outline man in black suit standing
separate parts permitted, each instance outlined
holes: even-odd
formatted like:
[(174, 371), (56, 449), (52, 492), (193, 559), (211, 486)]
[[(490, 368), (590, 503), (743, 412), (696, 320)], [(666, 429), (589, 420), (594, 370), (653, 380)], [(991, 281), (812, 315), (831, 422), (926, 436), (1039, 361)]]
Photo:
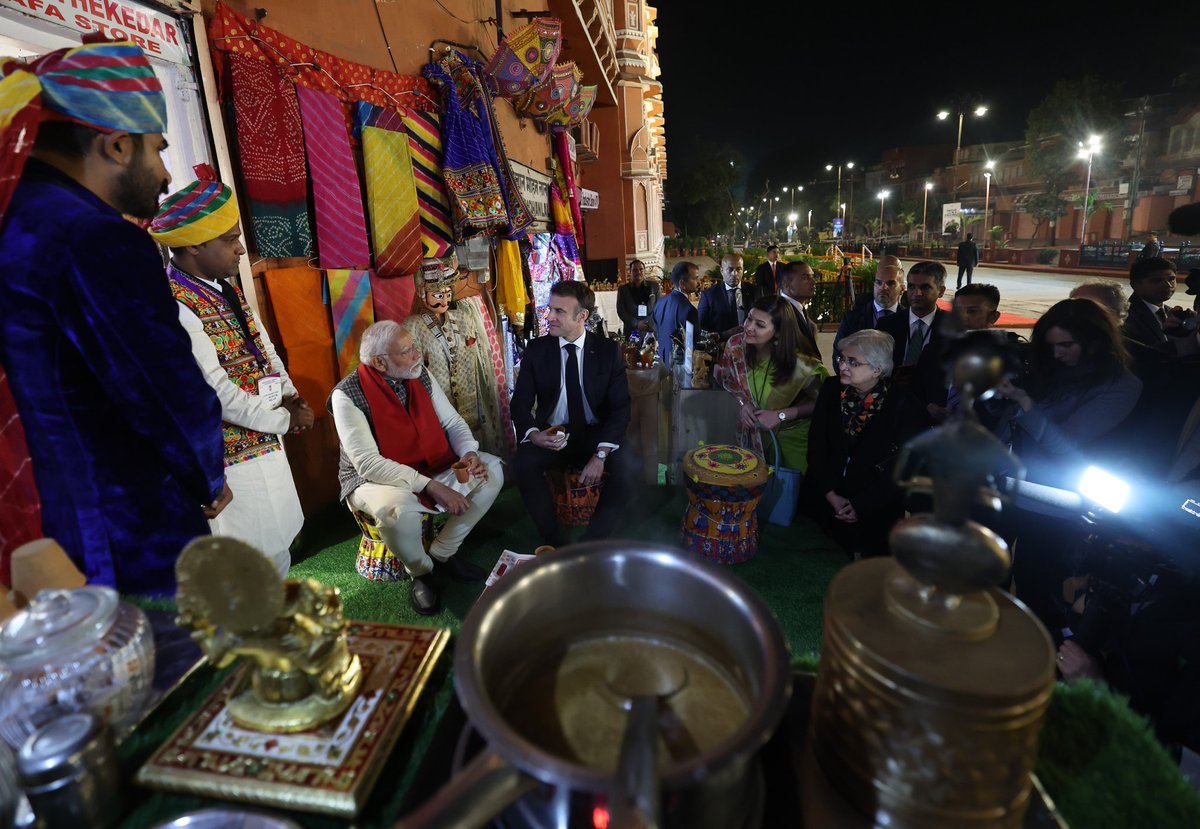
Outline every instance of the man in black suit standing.
[(780, 254), (778, 246), (772, 245), (767, 248), (767, 260), (756, 269), (754, 276), (754, 280), (760, 296), (777, 293), (782, 273), (786, 265), (779, 262)]
[[(512, 415), (520, 440), (515, 461), (515, 474), (522, 498), (544, 544), (559, 546), (566, 541), (564, 530), (558, 526), (554, 504), (545, 473), (551, 470), (582, 467), (580, 483), (588, 486), (599, 481), (608, 468), (608, 476), (592, 520), (582, 536), (584, 540), (606, 537), (614, 527), (629, 496), (638, 461), (627, 451), (620, 451), (632, 413), (624, 362), (616, 342), (585, 331), (584, 324), (594, 311), (594, 293), (581, 281), (560, 281), (550, 290), (548, 327), (550, 333), (531, 341), (522, 357), (512, 402)], [(550, 426), (566, 426), (566, 433), (550, 434)]]
[(721, 271), (722, 281), (701, 293), (698, 310), (700, 330), (717, 332), (722, 340), (726, 340), (740, 329), (750, 308), (759, 295), (754, 286), (741, 283), (744, 267), (742, 256), (738, 254), (726, 254), (721, 260)]
[(973, 234), (968, 233), (965, 240), (958, 245), (957, 254), (958, 275), (956, 289), (962, 287), (964, 272), (966, 276), (967, 285), (971, 284), (973, 271), (979, 262), (979, 249), (973, 238)]
[(1196, 349), (1184, 339), (1167, 335), (1182, 324), (1185, 314), (1181, 308), (1168, 308), (1165, 304), (1175, 294), (1177, 277), (1175, 265), (1167, 259), (1152, 257), (1135, 260), (1130, 270), (1130, 283), (1132, 294), (1123, 328), (1126, 337), (1168, 355), (1193, 353)]
[(642, 333), (650, 330), (650, 322), (655, 298), (651, 285), (644, 280), (645, 265), (641, 260), (635, 259), (629, 263), (629, 282), (619, 287), (617, 294), (617, 313), (622, 323), (623, 337), (628, 340), (634, 332)]
[(945, 292), (946, 271), (944, 266), (935, 261), (923, 261), (913, 265), (908, 274), (908, 308), (880, 319), (876, 329), (892, 335), (894, 342), (895, 381), (899, 384), (903, 383), (925, 406), (931, 422), (946, 405), (948, 388), (945, 370), (940, 362), (946, 339), (941, 330), (943, 321), (950, 313), (939, 309), (936, 302)]
[(905, 291), (905, 273), (900, 259), (893, 255), (885, 255), (879, 260), (874, 281), (872, 294), (863, 293), (858, 296), (852, 309), (846, 312), (841, 321), (834, 342), (834, 348), (837, 352), (839, 342), (845, 337), (860, 330), (876, 328), (878, 322), (900, 310), (900, 297)]
[(789, 263), (782, 269), (779, 282), (780, 294), (795, 310), (801, 337), (799, 345), (802, 351), (818, 360), (822, 359), (816, 335), (816, 323), (808, 317), (808, 307), (816, 294), (816, 283), (814, 271), (808, 263), (798, 261)]

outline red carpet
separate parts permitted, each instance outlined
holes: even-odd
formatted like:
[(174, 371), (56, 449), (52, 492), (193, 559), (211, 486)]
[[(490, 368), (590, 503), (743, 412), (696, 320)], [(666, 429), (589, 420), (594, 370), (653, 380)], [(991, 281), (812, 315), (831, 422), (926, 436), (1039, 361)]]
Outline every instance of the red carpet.
[[(1032, 328), (1037, 321), (1036, 319), (1001, 312), (998, 322), (994, 326), (998, 328)], [(953, 311), (951, 302), (943, 299), (938, 301), (939, 307), (946, 311)]]

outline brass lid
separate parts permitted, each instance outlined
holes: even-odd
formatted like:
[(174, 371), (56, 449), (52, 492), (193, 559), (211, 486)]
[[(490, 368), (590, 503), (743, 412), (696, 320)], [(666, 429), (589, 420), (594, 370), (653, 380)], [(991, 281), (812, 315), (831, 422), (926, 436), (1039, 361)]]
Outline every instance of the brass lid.
[[(906, 580), (919, 587), (897, 562), (889, 557), (860, 561), (838, 573), (828, 591), (825, 613), (827, 647), (837, 648), (845, 657), (886, 684), (896, 684), (898, 693), (960, 707), (990, 708), (1000, 704), (1037, 704), (1052, 688), (1054, 677), (1054, 649), (1047, 633), (1025, 607), (997, 588), (963, 597), (963, 602), (975, 602), (979, 614), (994, 608), (995, 618), (980, 637), (958, 636), (906, 615), (888, 595)], [(955, 612), (959, 615), (970, 609), (961, 605)]]

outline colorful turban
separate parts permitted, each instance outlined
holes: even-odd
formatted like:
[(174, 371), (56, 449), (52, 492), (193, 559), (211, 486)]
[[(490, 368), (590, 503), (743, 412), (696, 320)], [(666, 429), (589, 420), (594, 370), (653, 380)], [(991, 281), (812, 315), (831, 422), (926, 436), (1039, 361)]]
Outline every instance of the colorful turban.
[(107, 132), (124, 130), (137, 134), (160, 133), (167, 129), (166, 102), (160, 82), (144, 53), (132, 42), (93, 42), (78, 47), (51, 52), (28, 64), (9, 58), (0, 58), (0, 219), (7, 207), (34, 142), (39, 123), (46, 120), (69, 120)]
[(172, 248), (178, 248), (203, 244), (222, 235), (235, 226), (240, 214), (232, 188), (220, 182), (211, 166), (202, 163), (193, 169), (199, 178), (164, 201), (149, 228), (150, 235), (158, 242)]

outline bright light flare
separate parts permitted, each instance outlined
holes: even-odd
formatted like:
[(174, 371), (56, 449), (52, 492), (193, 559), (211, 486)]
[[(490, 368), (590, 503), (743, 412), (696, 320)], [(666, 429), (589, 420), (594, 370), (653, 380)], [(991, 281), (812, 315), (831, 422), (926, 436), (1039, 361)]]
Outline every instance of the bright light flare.
[(1080, 494), (1112, 513), (1119, 513), (1126, 503), (1131, 489), (1128, 483), (1105, 471), (1095, 466), (1089, 466), (1083, 474), (1079, 487)]

